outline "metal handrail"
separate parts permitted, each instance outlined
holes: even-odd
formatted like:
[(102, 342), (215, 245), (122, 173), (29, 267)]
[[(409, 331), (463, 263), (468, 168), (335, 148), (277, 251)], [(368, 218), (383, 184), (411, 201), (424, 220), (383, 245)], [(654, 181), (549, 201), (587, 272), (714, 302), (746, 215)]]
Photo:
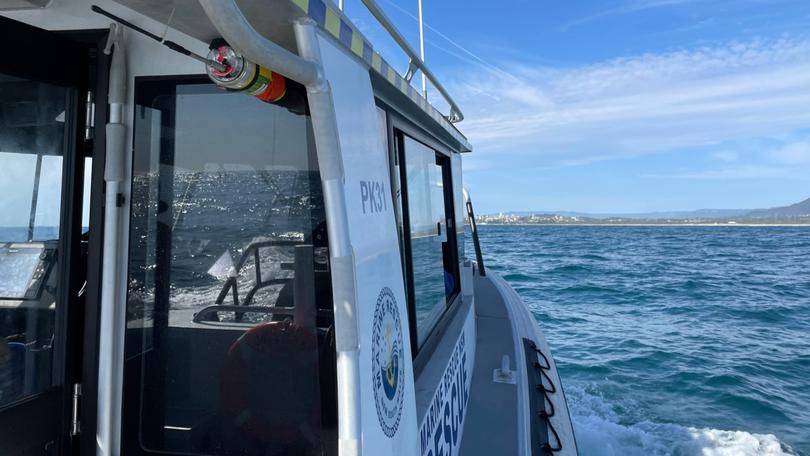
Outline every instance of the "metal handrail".
[[(210, 305), (195, 313), (192, 321), (195, 323), (207, 322), (212, 315), (216, 316), (219, 312), (232, 312), (238, 315), (247, 313), (280, 315), (287, 316), (293, 316), (295, 313), (295, 307), (259, 306), (223, 305)], [(328, 318), (332, 316), (332, 309), (318, 309), (316, 314), (320, 317)]]
[[(258, 33), (246, 19), (235, 0), (199, 0), (206, 14), (220, 34), (232, 45), (250, 59), (262, 66), (273, 68), (280, 73), (305, 85), (317, 85), (322, 75), (320, 69), (314, 64), (291, 53)], [(410, 59), (409, 67), (404, 79), (409, 83), (416, 69), (420, 71), (441, 94), (450, 107), (450, 114), (446, 117), (449, 122), (455, 123), (463, 120), (464, 116), (460, 108), (434, 74), (429, 70), (424, 62), (411, 47), (374, 0), (361, 0), (369, 11), (400, 47)]]
[(471, 230), (472, 238), (476, 256), (476, 260), (479, 270), (480, 277), (486, 276), (486, 272), (478, 235), (478, 233), (472, 201), (467, 190), (463, 189), (463, 195), (465, 202), (469, 222)]
[[(274, 285), (282, 285), (290, 282), (292, 278), (271, 279), (267, 280), (262, 280), (260, 249), (265, 247), (282, 246), (293, 247), (301, 243), (296, 241), (284, 241), (273, 240), (269, 241), (261, 241), (250, 244), (244, 251), (234, 268), (236, 275), (228, 278), (215, 301), (216, 305), (222, 305), (226, 296), (231, 291), (234, 305), (249, 306), (256, 292), (262, 288)], [(248, 292), (243, 303), (240, 304), (237, 278), (246, 263), (253, 256), (254, 264), (255, 284)]]
[(406, 73), (405, 80), (410, 81), (416, 68), (423, 73), (431, 83), (441, 94), (450, 107), (450, 113), (447, 117), (448, 121), (455, 123), (463, 120), (464, 116), (460, 109), (448, 92), (441, 84), (436, 77), (427, 67), (425, 63), (412, 48), (377, 4), (374, 0), (361, 0), (369, 11), (389, 34), (410, 59), (408, 72)]

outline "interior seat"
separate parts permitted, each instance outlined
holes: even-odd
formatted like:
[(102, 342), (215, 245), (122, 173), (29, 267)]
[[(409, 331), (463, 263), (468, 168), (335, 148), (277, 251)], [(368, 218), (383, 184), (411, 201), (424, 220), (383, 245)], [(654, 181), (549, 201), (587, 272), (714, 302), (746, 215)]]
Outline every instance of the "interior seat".
[(323, 368), (334, 370), (334, 362), (329, 366), (321, 366), (324, 342), (333, 337), (333, 331), (319, 331), (317, 324), (317, 307), (313, 283), (312, 246), (303, 246), (296, 249), (296, 273), (293, 288), (294, 314), (291, 320), (266, 322), (251, 328), (235, 341), (228, 351), (222, 370), (220, 391), (221, 407), (219, 422), (210, 442), (219, 453), (253, 455), (292, 454), (323, 454), (322, 441), (321, 377)]

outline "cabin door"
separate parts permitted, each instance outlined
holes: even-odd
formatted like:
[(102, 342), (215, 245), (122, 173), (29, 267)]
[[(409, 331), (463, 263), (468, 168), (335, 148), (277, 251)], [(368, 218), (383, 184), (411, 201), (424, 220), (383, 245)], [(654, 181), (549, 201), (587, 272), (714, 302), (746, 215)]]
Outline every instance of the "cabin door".
[(86, 300), (89, 233), (89, 198), (92, 145), (85, 133), (86, 101), (90, 75), (90, 47), (64, 35), (56, 35), (0, 16), (0, 42), (5, 43), (0, 65), (0, 454), (17, 456), (71, 454), (77, 440), (72, 434), (73, 395), (82, 375), (82, 351)]

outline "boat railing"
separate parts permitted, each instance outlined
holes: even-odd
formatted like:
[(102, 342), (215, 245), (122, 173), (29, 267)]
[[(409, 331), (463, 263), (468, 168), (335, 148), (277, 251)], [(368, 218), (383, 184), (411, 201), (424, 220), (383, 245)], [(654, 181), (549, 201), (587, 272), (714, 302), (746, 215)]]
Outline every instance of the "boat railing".
[(475, 215), (471, 198), (467, 190), (463, 188), (463, 195), (465, 202), (468, 222), (471, 230), (473, 245), (475, 250), (476, 260), (480, 276), (486, 276), (486, 272), (478, 235)]
[[(317, 65), (290, 52), (258, 33), (245, 17), (235, 0), (199, 0), (206, 14), (223, 38), (247, 57), (262, 66), (276, 69), (281, 73), (305, 85), (318, 84), (322, 76)], [(409, 84), (416, 71), (420, 71), (440, 93), (449, 106), (451, 112), (444, 118), (451, 123), (460, 122), (464, 116), (458, 105), (431, 70), (426, 65), (374, 0), (362, 0), (364, 5), (397, 44), (410, 60), (408, 69), (403, 79)]]
[[(193, 323), (203, 323), (213, 321), (218, 321), (218, 317), (221, 312), (230, 312), (235, 315), (234, 322), (238, 323), (242, 321), (242, 315), (247, 313), (256, 314), (263, 314), (275, 316), (280, 316), (292, 318), (295, 314), (295, 308), (287, 306), (253, 306), (231, 305), (213, 305), (204, 308), (194, 314)], [(323, 318), (327, 318), (331, 316), (331, 312), (327, 309), (318, 309), (317, 316)]]
[(379, 23), (389, 34), (409, 59), (408, 69), (403, 77), (409, 84), (417, 71), (420, 71), (440, 93), (449, 106), (450, 110), (447, 120), (453, 123), (459, 122), (463, 120), (464, 116), (458, 105), (437, 78), (427, 66), (424, 61), (414, 50), (374, 0), (362, 0), (362, 2)]
[[(261, 289), (269, 286), (278, 285), (285, 285), (294, 279), (292, 277), (263, 280), (262, 276), (261, 259), (261, 249), (269, 247), (294, 247), (302, 243), (290, 240), (271, 240), (267, 241), (254, 242), (247, 247), (234, 267), (234, 273), (226, 281), (215, 302), (217, 306), (222, 306), (226, 297), (231, 292), (233, 302), (233, 306), (249, 306), (252, 302), (254, 295)], [(246, 295), (244, 300), (240, 301), (238, 281), (237, 280), (246, 263), (253, 258), (254, 268), (255, 282)], [(293, 269), (293, 266), (282, 263), (282, 269)]]

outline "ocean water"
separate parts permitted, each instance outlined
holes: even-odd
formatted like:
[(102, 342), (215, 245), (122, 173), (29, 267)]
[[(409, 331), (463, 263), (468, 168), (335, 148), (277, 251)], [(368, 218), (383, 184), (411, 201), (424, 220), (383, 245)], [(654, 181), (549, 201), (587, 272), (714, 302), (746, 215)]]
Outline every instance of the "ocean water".
[(562, 377), (581, 455), (810, 455), (810, 228), (760, 227), (647, 227), (512, 226), (483, 225), (478, 227), (486, 266), (506, 278), (527, 302), (550, 343)]

